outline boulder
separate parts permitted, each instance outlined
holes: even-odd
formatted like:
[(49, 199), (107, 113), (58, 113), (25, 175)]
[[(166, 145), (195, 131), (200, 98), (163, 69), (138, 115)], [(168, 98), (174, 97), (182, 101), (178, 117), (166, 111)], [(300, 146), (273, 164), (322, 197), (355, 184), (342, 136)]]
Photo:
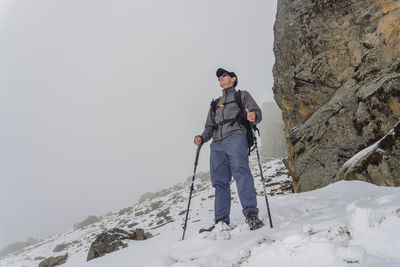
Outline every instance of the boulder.
[(64, 244), (60, 244), (56, 245), (56, 246), (53, 250), (53, 252), (60, 252), (64, 250), (69, 246), (70, 246), (70, 243), (62, 243)]
[(40, 262), (38, 266), (41, 267), (51, 267), (61, 265), (65, 263), (68, 257), (68, 253), (67, 253), (64, 255), (55, 257), (51, 257), (47, 258), (41, 262)]
[(136, 230), (136, 240), (144, 240), (146, 238), (144, 229), (138, 228)]
[(138, 228), (134, 231), (130, 232), (117, 228), (112, 228), (114, 229), (107, 230), (100, 234), (96, 237), (95, 241), (93, 241), (88, 252), (87, 261), (89, 261), (93, 259), (118, 250), (121, 248), (127, 247), (127, 243), (124, 243), (123, 240), (143, 240), (147, 239), (151, 237), (151, 233), (145, 233), (143, 229)]

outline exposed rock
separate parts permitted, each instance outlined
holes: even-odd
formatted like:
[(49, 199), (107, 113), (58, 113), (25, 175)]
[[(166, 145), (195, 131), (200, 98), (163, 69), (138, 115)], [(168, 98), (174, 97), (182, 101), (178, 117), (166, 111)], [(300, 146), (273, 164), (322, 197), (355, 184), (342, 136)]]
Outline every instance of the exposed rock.
[(67, 248), (75, 244), (79, 244), (80, 242), (76, 240), (75, 241), (67, 243), (64, 243), (56, 245), (56, 246), (53, 250), (53, 252), (59, 252), (63, 251)]
[[(275, 99), (282, 111), (289, 154), (287, 165), (293, 179), (293, 188), (295, 192), (307, 191), (325, 186), (344, 177), (338, 173), (344, 163), (361, 150), (375, 143), (388, 133), (400, 119), (400, 5), (398, 1), (388, 0), (369, 0), (365, 1), (353, 0), (344, 1), (330, 0), (278, 0), (278, 10), (274, 29), (275, 35), (274, 51), (276, 60), (273, 71), (274, 75), (274, 89)], [(383, 174), (374, 170), (374, 174), (367, 179), (360, 176), (352, 176), (377, 184), (382, 184)], [(391, 154), (386, 162), (396, 161), (395, 154)], [(389, 181), (385, 180), (385, 184), (396, 184), (395, 180)]]
[(260, 131), (262, 148), (261, 149), (261, 155), (268, 158), (275, 158), (286, 157), (287, 155), (286, 141), (284, 129), (284, 124), (282, 120), (282, 114), (278, 106), (275, 102), (264, 102), (261, 108), (263, 117), (261, 122), (258, 126)]
[(150, 210), (153, 210), (158, 209), (162, 206), (163, 202), (164, 201), (159, 200), (159, 201), (152, 202), (150, 205)]
[(88, 253), (87, 260), (88, 261), (94, 258), (100, 257), (104, 255), (118, 250), (122, 247), (123, 248), (127, 247), (126, 243), (122, 242), (122, 240), (127, 239), (133, 239), (132, 234), (120, 229), (115, 228), (109, 231), (106, 231), (97, 236), (96, 240), (92, 243)]
[(88, 253), (87, 262), (94, 258), (100, 257), (104, 255), (118, 250), (121, 248), (127, 247), (127, 243), (124, 243), (123, 240), (143, 240), (151, 237), (152, 235), (148, 233), (145, 233), (143, 229), (138, 228), (134, 231), (130, 232), (117, 228), (113, 228), (113, 229), (105, 231), (97, 236), (95, 240), (91, 245)]
[(126, 226), (129, 228), (131, 228), (139, 224), (140, 223), (134, 222), (129, 224)]
[(100, 220), (97, 216), (91, 215), (93, 216), (90, 216), (83, 221), (79, 223), (73, 225), (74, 230), (80, 229), (84, 227), (95, 223), (100, 221)]
[(144, 229), (138, 228), (136, 230), (136, 240), (144, 240), (145, 238), (145, 233)]
[(167, 188), (169, 189), (164, 189), (155, 193), (151, 192), (143, 193), (139, 199), (138, 203), (142, 203), (147, 200), (151, 200), (157, 197), (162, 197), (167, 195), (174, 191), (174, 188)]
[[(154, 198), (166, 196), (174, 192), (178, 191), (182, 189), (187, 185), (185, 184), (190, 184), (193, 176), (189, 176), (184, 183), (177, 184), (167, 189), (164, 189), (160, 191), (153, 193), (155, 192), (148, 192), (141, 195), (138, 202), (139, 204), (144, 202), (153, 200)], [(210, 180), (210, 176), (209, 172), (198, 172), (196, 175), (196, 180), (199, 180), (203, 182), (205, 181), (209, 181)], [(143, 215), (143, 214), (152, 210), (154, 208), (152, 208), (147, 211), (140, 211), (139, 210), (139, 215), (137, 215), (138, 213), (135, 213), (135, 216), (139, 216)]]
[(143, 216), (141, 215), (146, 214), (144, 213), (146, 212), (141, 210), (137, 212), (133, 215), (136, 217)]
[(127, 214), (129, 215), (130, 214), (133, 212), (133, 208), (131, 207), (127, 207), (129, 208), (125, 208), (119, 211), (118, 214), (120, 216), (126, 213)]
[(64, 243), (62, 244), (58, 244), (53, 250), (53, 252), (60, 252), (66, 249), (70, 244), (71, 243)]
[(138, 202), (139, 204), (142, 203), (147, 200), (150, 200), (156, 197), (156, 193), (151, 192), (147, 192), (147, 193), (142, 194), (139, 199)]
[(61, 265), (65, 263), (68, 257), (68, 253), (65, 254), (65, 255), (54, 257), (50, 257), (46, 259), (39, 263), (39, 267), (51, 267)]
[(170, 209), (170, 207), (167, 207), (169, 208), (163, 210), (156, 214), (156, 217), (167, 217), (169, 213)]
[(354, 180), (361, 180), (378, 184), (384, 186), (400, 186), (400, 122), (398, 122), (394, 128), (385, 136), (377, 142), (361, 151), (344, 164), (339, 174), (339, 179)]

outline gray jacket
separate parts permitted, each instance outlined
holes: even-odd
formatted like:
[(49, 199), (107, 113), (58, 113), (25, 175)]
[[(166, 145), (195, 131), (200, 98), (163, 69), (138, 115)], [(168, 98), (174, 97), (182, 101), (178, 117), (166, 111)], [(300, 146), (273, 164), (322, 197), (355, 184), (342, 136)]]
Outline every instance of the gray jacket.
[[(237, 122), (235, 122), (231, 127), (231, 123), (227, 123), (220, 126), (215, 130), (213, 130), (214, 122), (213, 118), (214, 112), (210, 106), (205, 125), (205, 129), (201, 135), (204, 143), (208, 141), (213, 137), (213, 141), (221, 140), (237, 132), (246, 132), (246, 128)], [(224, 120), (235, 119), (240, 111), (240, 109), (236, 102), (225, 105), (222, 107), (218, 107), (222, 104), (230, 102), (235, 101), (234, 96), (236, 91), (234, 87), (230, 87), (222, 90), (222, 96), (219, 100), (215, 114), (215, 123), (218, 123)], [(256, 124), (260, 122), (262, 118), (261, 110), (250, 94), (246, 91), (241, 91), (241, 98), (243, 106), (256, 114), (256, 120), (254, 123)]]

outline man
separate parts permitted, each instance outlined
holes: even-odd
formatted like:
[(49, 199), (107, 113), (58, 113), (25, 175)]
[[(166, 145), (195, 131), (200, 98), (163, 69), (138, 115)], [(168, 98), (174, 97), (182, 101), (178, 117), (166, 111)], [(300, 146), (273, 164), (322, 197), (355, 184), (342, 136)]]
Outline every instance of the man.
[[(230, 210), (231, 200), (230, 183), (232, 176), (235, 178), (243, 214), (246, 218), (246, 222), (252, 230), (262, 227), (263, 223), (258, 217), (258, 213), (256, 195), (253, 178), (249, 167), (248, 150), (248, 146), (246, 134), (247, 131), (245, 126), (239, 123), (238, 116), (242, 111), (235, 100), (236, 87), (238, 80), (235, 73), (219, 68), (216, 73), (223, 94), (215, 105), (211, 105), (206, 121), (204, 130), (202, 134), (195, 136), (194, 142), (197, 146), (208, 141), (212, 138), (210, 157), (210, 169), (212, 185), (215, 189), (215, 224), (209, 230), (211, 231), (218, 224), (229, 225), (230, 221)], [(261, 110), (250, 94), (245, 91), (241, 91), (241, 102), (246, 111), (246, 119), (255, 124), (259, 123), (262, 119)]]

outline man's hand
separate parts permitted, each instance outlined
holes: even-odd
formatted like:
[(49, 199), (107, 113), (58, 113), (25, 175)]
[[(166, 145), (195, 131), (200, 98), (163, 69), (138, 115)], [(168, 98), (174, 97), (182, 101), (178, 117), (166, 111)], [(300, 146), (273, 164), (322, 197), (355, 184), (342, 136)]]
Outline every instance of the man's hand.
[(202, 142), (202, 137), (198, 135), (194, 137), (194, 142), (198, 147)]
[(246, 108), (247, 116), (247, 120), (249, 120), (251, 122), (255, 122), (256, 116), (254, 112), (252, 112)]

